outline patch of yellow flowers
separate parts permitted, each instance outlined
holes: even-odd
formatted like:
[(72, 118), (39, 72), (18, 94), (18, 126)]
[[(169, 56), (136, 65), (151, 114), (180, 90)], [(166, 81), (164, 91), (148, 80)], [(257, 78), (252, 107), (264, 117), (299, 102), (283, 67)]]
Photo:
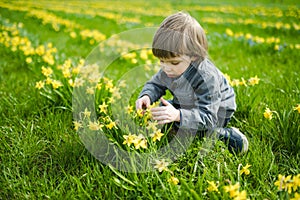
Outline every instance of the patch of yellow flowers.
[[(208, 185), (207, 187), (207, 191), (211, 193), (216, 192), (214, 193), (221, 194), (221, 192), (226, 193), (228, 194), (231, 199), (238, 200), (247, 200), (247, 194), (246, 190), (244, 190), (240, 191), (240, 184), (241, 183), (237, 182), (234, 184), (227, 180), (229, 183), (229, 185), (225, 185), (222, 187), (222, 191), (220, 188), (220, 183), (218, 182), (211, 181), (207, 180)], [(241, 163), (238, 168), (239, 174), (240, 175), (244, 175), (242, 174), (248, 175), (250, 174), (250, 170), (248, 169), (252, 166), (247, 163), (245, 167), (244, 165), (241, 170), (240, 168), (242, 165)]]
[(278, 191), (282, 191), (286, 192), (290, 195), (294, 193), (294, 197), (289, 199), (293, 200), (297, 200), (300, 199), (300, 191), (299, 193), (300, 185), (300, 174), (294, 175), (295, 176), (289, 175), (287, 176), (280, 174), (279, 173), (277, 181), (273, 184), (278, 187)]
[(224, 74), (224, 75), (226, 79), (232, 87), (233, 86), (253, 86), (259, 84), (260, 80), (261, 79), (257, 77), (257, 75), (248, 79), (248, 80), (243, 79), (245, 78), (237, 79), (231, 79), (231, 78), (228, 74)]
[[(230, 37), (237, 38), (242, 38), (246, 40), (251, 40), (256, 43), (261, 44), (266, 44), (273, 45), (274, 50), (278, 51), (282, 45), (280, 45), (280, 38), (272, 36), (266, 38), (258, 36), (255, 36), (249, 33), (245, 33), (241, 32), (234, 33), (231, 29), (227, 28), (225, 31), (226, 35)], [(300, 48), (300, 44), (296, 43), (298, 44), (292, 44), (286, 45), (287, 47), (291, 49), (295, 49), (299, 50)]]

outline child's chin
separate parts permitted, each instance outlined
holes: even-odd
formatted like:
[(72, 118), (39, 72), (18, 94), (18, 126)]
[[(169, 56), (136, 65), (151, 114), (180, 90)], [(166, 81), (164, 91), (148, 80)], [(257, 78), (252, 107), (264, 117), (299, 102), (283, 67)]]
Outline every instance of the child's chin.
[(175, 78), (179, 76), (173, 75), (166, 75), (170, 78)]

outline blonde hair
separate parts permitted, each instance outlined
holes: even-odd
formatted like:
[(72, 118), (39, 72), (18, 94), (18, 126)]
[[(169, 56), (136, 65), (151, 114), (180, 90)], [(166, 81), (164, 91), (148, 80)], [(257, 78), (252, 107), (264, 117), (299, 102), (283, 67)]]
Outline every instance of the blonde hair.
[(159, 58), (167, 58), (176, 57), (180, 55), (187, 55), (191, 57), (193, 56), (197, 58), (202, 60), (209, 55), (207, 54), (208, 46), (206, 37), (205, 32), (199, 23), (192, 17), (188, 13), (182, 12), (178, 12), (166, 18), (161, 24), (159, 28), (156, 32), (153, 39), (152, 48), (153, 55)]

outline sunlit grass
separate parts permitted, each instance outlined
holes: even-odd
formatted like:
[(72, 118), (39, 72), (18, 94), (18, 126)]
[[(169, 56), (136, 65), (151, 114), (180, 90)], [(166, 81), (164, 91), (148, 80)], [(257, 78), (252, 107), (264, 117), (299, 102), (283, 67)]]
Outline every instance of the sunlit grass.
[[(85, 4), (85, 12), (80, 12), (81, 2), (69, 2), (69, 7), (47, 2), (30, 2), (24, 1), (22, 5), (9, 10), (7, 6), (1, 7), (1, 34), (7, 31), (7, 37), (1, 35), (0, 86), (0, 163), (2, 175), (0, 179), (0, 199), (62, 199), (221, 199), (247, 198), (252, 199), (281, 199), (297, 197), (299, 192), (299, 154), (300, 144), (298, 135), (300, 131), (299, 96), (300, 98), (299, 52), (297, 48), (299, 29), (292, 24), (298, 25), (299, 14), (294, 7), (278, 4), (261, 3), (249, 8), (230, 1), (227, 6), (209, 2), (202, 7), (189, 1), (181, 5), (167, 1), (165, 9), (149, 2), (149, 14), (136, 4), (122, 3), (123, 7), (103, 3)], [(71, 111), (72, 91), (76, 86), (75, 78), (86, 57), (97, 44), (97, 36), (93, 35), (87, 40), (80, 36), (80, 30), (97, 30), (107, 38), (116, 33), (136, 27), (156, 25), (169, 13), (182, 9), (191, 12), (200, 22), (208, 32), (210, 57), (221, 70), (228, 75), (237, 95), (238, 110), (229, 125), (237, 127), (248, 136), (251, 148), (247, 154), (240, 156), (230, 154), (224, 144), (217, 142), (214, 149), (205, 153), (202, 140), (194, 140), (186, 152), (175, 161), (157, 160), (152, 164), (154, 171), (137, 174), (121, 172), (114, 168), (101, 163), (85, 148), (76, 131), (85, 128), (92, 131), (103, 130), (120, 148), (133, 152), (154, 151), (168, 143), (166, 135), (161, 135), (156, 125), (136, 113), (134, 109), (134, 93), (128, 103), (118, 110), (120, 115), (132, 120), (136, 123), (143, 124), (145, 132), (153, 131), (146, 137), (139, 136), (139, 132), (131, 132), (121, 131), (118, 126), (126, 127), (127, 122), (115, 121), (111, 106), (127, 91), (117, 81), (124, 73), (138, 65), (144, 65), (149, 77), (155, 72), (151, 69), (157, 61), (147, 49), (126, 54), (126, 48), (133, 44), (117, 41), (111, 46), (102, 46), (102, 52), (115, 46), (115, 54), (123, 55), (112, 63), (108, 70), (110, 74), (95, 85), (90, 85), (84, 92), (84, 96), (95, 95), (98, 120), (76, 121)], [(43, 59), (43, 48), (53, 49), (54, 63)], [(20, 38), (30, 41), (34, 53), (29, 53), (21, 47)], [(279, 48), (275, 48), (276, 41), (268, 45), (267, 38), (280, 37)], [(34, 9), (39, 10), (39, 15), (27, 14)], [(83, 114), (88, 120), (89, 110), (82, 109)], [(238, 18), (254, 19), (250, 24)], [(20, 4), (21, 2), (6, 2), (10, 6)], [(55, 20), (43, 23), (50, 15)], [(238, 32), (243, 32), (243, 37), (235, 37)], [(55, 22), (59, 24), (59, 30), (52, 26)], [(80, 24), (74, 27), (68, 23)], [(210, 21), (210, 16), (218, 20)], [(7, 27), (17, 28), (11, 31)], [(264, 29), (264, 22), (269, 22)], [(120, 22), (120, 16), (125, 17)], [(115, 44), (120, 43), (123, 48)]]

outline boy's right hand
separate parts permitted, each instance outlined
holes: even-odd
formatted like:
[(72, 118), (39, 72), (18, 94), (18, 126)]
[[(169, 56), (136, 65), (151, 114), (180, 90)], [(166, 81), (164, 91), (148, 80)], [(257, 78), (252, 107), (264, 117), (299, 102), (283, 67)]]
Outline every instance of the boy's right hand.
[(151, 103), (150, 97), (147, 95), (145, 95), (140, 98), (136, 100), (136, 110), (144, 109), (149, 107)]

